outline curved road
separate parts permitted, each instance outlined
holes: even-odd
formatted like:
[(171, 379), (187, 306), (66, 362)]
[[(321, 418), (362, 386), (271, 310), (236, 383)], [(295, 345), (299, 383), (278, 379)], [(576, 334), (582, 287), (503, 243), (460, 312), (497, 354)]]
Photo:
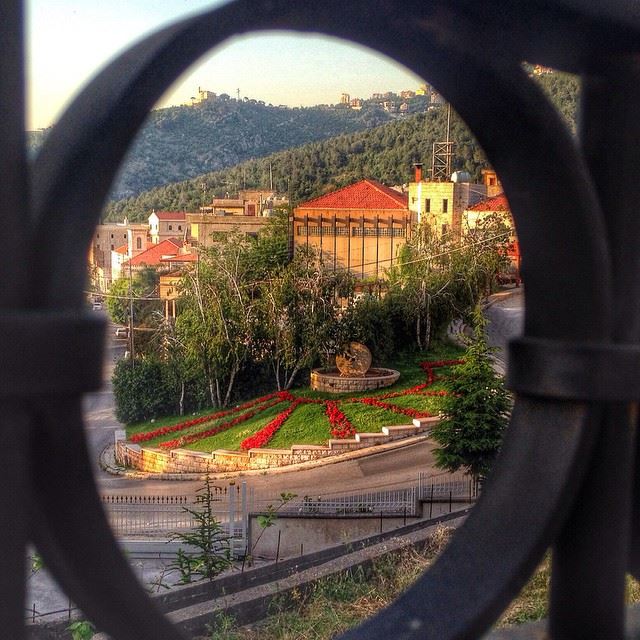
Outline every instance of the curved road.
[[(433, 467), (432, 443), (422, 441), (405, 447), (360, 458), (305, 470), (280, 473), (242, 476), (245, 481), (258, 492), (268, 492), (276, 495), (284, 491), (314, 496), (351, 491), (373, 491), (380, 489), (415, 484), (419, 471), (439, 471)], [(103, 449), (113, 441), (114, 433), (120, 426), (115, 419), (113, 397), (110, 380), (114, 362), (123, 354), (125, 341), (109, 337), (105, 361), (105, 381), (103, 390), (87, 396), (85, 400), (85, 417), (88, 442), (91, 457), (95, 462)], [(190, 495), (202, 485), (201, 481), (163, 481), (150, 478), (140, 479), (113, 476), (99, 469), (96, 461), (94, 466), (100, 492), (104, 494), (119, 494)], [(523, 315), (523, 292), (521, 288), (494, 296), (485, 313), (489, 320), (488, 333), (490, 344), (502, 348), (508, 339), (521, 331)], [(502, 354), (498, 353), (498, 359), (504, 363)]]

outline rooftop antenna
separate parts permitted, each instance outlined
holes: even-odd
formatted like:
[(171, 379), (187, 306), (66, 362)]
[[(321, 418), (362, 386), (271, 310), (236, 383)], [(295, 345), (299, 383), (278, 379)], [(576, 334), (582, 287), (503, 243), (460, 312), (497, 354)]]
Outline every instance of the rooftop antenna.
[(452, 171), (452, 162), (453, 150), (455, 143), (451, 141), (450, 137), (451, 105), (448, 104), (447, 114), (446, 141), (437, 141), (433, 143), (433, 148), (431, 177), (433, 181), (449, 181)]

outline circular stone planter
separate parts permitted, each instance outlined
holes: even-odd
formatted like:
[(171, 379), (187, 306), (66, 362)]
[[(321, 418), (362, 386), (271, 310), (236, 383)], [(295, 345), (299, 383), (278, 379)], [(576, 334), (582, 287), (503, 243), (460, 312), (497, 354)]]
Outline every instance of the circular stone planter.
[(370, 368), (364, 376), (350, 377), (341, 375), (337, 368), (322, 368), (312, 370), (310, 380), (310, 385), (313, 390), (334, 393), (343, 393), (369, 391), (390, 386), (396, 382), (400, 376), (400, 372), (396, 370), (384, 368)]

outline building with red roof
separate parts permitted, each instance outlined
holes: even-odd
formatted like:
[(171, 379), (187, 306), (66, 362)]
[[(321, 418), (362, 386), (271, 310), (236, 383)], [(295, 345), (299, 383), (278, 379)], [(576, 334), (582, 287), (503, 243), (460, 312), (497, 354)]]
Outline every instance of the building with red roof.
[(505, 194), (502, 192), (494, 196), (487, 198), (475, 204), (464, 211), (462, 223), (463, 233), (467, 234), (472, 232), (483, 220), (492, 217), (496, 217), (504, 222), (511, 230), (511, 234), (507, 249), (507, 253), (511, 261), (511, 268), (517, 285), (520, 281), (520, 274), (521, 256), (513, 218), (509, 204)]
[(411, 232), (412, 219), (406, 195), (371, 179), (366, 179), (302, 203), (295, 208), (292, 223), (293, 243), (294, 251), (302, 247), (313, 247), (327, 266), (347, 269), (360, 278), (379, 278), (395, 261), (398, 249), (405, 244)]

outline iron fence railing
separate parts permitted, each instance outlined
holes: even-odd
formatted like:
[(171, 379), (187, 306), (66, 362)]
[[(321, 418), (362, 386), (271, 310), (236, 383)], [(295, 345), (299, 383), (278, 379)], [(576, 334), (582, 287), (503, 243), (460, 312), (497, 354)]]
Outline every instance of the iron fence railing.
[(456, 501), (473, 502), (479, 497), (479, 483), (468, 475), (456, 474), (451, 475), (447, 474), (441, 474), (435, 475), (424, 472), (419, 473), (417, 492), (417, 498), (422, 501), (429, 502), (441, 502)]
[(418, 515), (416, 486), (406, 489), (360, 493), (348, 495), (325, 497), (321, 496), (315, 497), (306, 496), (293, 500), (282, 507), (278, 512), (283, 514), (339, 516), (346, 516), (372, 514), (391, 516), (392, 515)]

